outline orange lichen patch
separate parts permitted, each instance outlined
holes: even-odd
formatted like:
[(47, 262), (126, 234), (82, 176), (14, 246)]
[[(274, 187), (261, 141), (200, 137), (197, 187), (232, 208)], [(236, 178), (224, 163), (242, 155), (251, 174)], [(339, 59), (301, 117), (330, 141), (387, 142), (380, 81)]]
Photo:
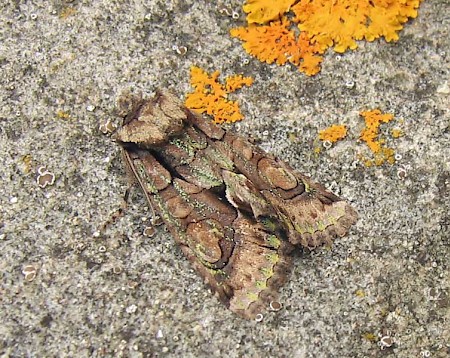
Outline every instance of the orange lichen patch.
[(317, 43), (324, 49), (334, 45), (334, 51), (341, 53), (349, 49), (355, 49), (357, 45), (356, 40), (363, 40), (372, 41), (383, 36), (388, 42), (398, 40), (398, 32), (403, 28), (403, 24), (410, 18), (416, 18), (420, 0), (301, 0), (290, 9), (295, 15), (294, 21), (299, 22), (299, 30), (307, 32), (313, 43)]
[(417, 10), (422, 0), (295, 0), (247, 0), (243, 8), (247, 15), (248, 26), (236, 28), (230, 31), (232, 37), (236, 37), (244, 41), (244, 49), (250, 54), (256, 57), (261, 61), (281, 65), (289, 62), (297, 66), (301, 71), (308, 75), (314, 75), (320, 71), (319, 66), (322, 60), (322, 55), (328, 48), (333, 46), (336, 52), (342, 53), (349, 49), (356, 49), (358, 40), (372, 41), (383, 36), (387, 42), (398, 40), (398, 33), (409, 18), (414, 18), (419, 14)]
[(306, 33), (302, 33), (298, 36), (290, 29), (291, 25), (290, 21), (283, 17), (280, 21), (271, 22), (270, 24), (261, 26), (251, 25), (247, 27), (241, 27), (230, 30), (231, 37), (236, 37), (244, 41), (243, 48), (250, 54), (258, 58), (259, 60), (270, 64), (275, 63), (279, 65), (283, 65), (289, 62), (298, 67), (300, 71), (308, 75), (314, 75), (320, 71), (320, 64), (322, 61), (321, 50), (318, 45), (312, 45), (310, 40)]
[(373, 110), (360, 112), (360, 115), (364, 118), (366, 126), (364, 130), (361, 132), (360, 137), (369, 147), (373, 153), (377, 153), (381, 150), (381, 146), (386, 140), (376, 140), (379, 132), (379, 128), (382, 123), (387, 123), (395, 117), (393, 115), (388, 113), (384, 114), (383, 115), (379, 109), (375, 109)]
[(344, 125), (333, 125), (323, 130), (319, 131), (319, 139), (323, 141), (328, 141), (332, 143), (336, 142), (346, 137), (347, 133), (347, 127)]
[(221, 123), (225, 122), (230, 123), (241, 120), (243, 117), (241, 113), (237, 102), (228, 100), (226, 95), (239, 89), (245, 85), (250, 86), (253, 82), (252, 77), (244, 77), (241, 75), (236, 75), (226, 78), (225, 85), (218, 83), (219, 71), (216, 71), (210, 75), (198, 67), (192, 65), (191, 70), (191, 84), (194, 88), (194, 92), (188, 94), (185, 103), (186, 107), (200, 113), (205, 113), (214, 117), (214, 123)]
[(263, 24), (275, 19), (289, 11), (290, 7), (294, 4), (296, 0), (279, 0), (275, 1), (271, 0), (247, 0), (243, 6), (243, 10), (247, 13), (247, 21), (249, 24), (254, 23)]
[(378, 139), (379, 132), (379, 128), (382, 123), (387, 123), (394, 119), (394, 115), (387, 113), (383, 115), (379, 109), (375, 109), (373, 110), (360, 112), (360, 115), (364, 118), (366, 126), (360, 134), (360, 139), (363, 140), (374, 154), (374, 160), (365, 160), (365, 166), (380, 165), (387, 161), (392, 165), (395, 161), (394, 155), (395, 151), (391, 148), (384, 147), (385, 139)]

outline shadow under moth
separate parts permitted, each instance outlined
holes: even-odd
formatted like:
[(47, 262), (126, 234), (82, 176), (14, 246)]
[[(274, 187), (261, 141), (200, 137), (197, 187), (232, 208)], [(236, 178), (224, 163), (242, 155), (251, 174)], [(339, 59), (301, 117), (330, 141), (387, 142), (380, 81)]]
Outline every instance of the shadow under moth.
[(203, 119), (183, 106), (182, 102), (168, 92), (160, 92), (154, 98), (146, 99), (129, 93), (121, 96), (118, 101), (119, 112), (124, 118), (123, 125), (115, 134), (116, 141), (122, 146), (127, 170), (143, 191), (151, 207), (162, 220), (196, 270), (224, 304), (232, 311), (245, 318), (254, 318), (274, 303), (278, 308), (277, 295), (278, 291), (288, 278), (291, 267), (291, 252), (296, 245), (311, 249), (325, 243), (330, 244), (333, 237), (345, 235), (350, 227), (356, 220), (357, 214), (348, 203), (253, 144), (247, 139)]

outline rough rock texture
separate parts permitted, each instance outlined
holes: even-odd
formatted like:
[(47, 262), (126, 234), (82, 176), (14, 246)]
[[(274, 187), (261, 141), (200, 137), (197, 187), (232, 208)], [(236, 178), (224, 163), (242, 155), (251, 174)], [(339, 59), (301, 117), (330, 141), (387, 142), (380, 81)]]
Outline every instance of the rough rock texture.
[[(269, 66), (247, 56), (238, 40), (231, 39), (228, 30), (243, 23), (243, 15), (237, 20), (220, 11), (224, 7), (241, 13), (239, 1), (74, 1), (5, 2), (0, 13), (0, 150), (1, 154), (0, 221), (0, 353), (6, 356), (84, 356), (283, 357), (378, 357), (445, 357), (450, 354), (449, 203), (450, 190), (449, 99), (449, 35), (448, 0), (423, 1), (418, 18), (406, 24), (397, 43), (361, 43), (357, 51), (340, 55), (328, 53), (321, 73), (309, 79), (292, 67)], [(241, 73), (255, 77), (254, 85), (237, 93), (246, 119), (234, 127), (258, 140), (260, 145), (350, 200), (361, 217), (348, 237), (337, 240), (333, 248), (297, 254), (291, 279), (282, 291), (283, 310), (265, 316), (262, 322), (244, 321), (226, 309), (211, 295), (163, 227), (151, 239), (142, 234), (150, 216), (144, 197), (136, 190), (126, 215), (98, 235), (98, 230), (119, 206), (127, 185), (117, 144), (99, 131), (99, 125), (110, 118), (120, 123), (114, 112), (116, 95), (128, 88), (151, 92), (157, 87), (167, 87), (182, 97), (189, 89), (189, 66), (196, 65), (210, 71), (218, 69), (225, 74)], [(366, 145), (356, 140), (364, 124), (357, 112), (377, 107), (396, 116), (397, 120), (381, 129), (398, 156), (396, 164), (367, 168), (358, 159), (358, 154), (368, 155)], [(317, 131), (337, 122), (349, 125), (350, 137), (315, 155)], [(55, 184), (45, 186), (42, 166), (55, 175)], [(388, 133), (395, 126), (405, 133), (395, 141)], [(177, 46), (189, 49), (183, 56), (176, 51)]]

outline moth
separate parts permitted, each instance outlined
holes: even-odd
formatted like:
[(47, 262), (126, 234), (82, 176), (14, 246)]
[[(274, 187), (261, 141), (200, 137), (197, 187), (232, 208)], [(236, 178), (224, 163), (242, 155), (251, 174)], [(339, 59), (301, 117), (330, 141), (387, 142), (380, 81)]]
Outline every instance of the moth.
[(154, 98), (144, 99), (141, 95), (124, 94), (118, 100), (118, 110), (125, 120), (114, 136), (122, 148), (126, 169), (141, 188), (149, 204), (165, 224), (184, 254), (222, 302), (232, 311), (245, 318), (254, 318), (276, 301), (279, 289), (287, 281), (291, 268), (291, 253), (295, 246), (311, 249), (323, 244), (330, 244), (333, 237), (345, 235), (357, 217), (355, 210), (346, 202), (306, 176), (294, 170), (287, 164), (262, 150), (246, 138), (203, 119), (183, 106), (181, 101), (169, 92), (158, 92)]

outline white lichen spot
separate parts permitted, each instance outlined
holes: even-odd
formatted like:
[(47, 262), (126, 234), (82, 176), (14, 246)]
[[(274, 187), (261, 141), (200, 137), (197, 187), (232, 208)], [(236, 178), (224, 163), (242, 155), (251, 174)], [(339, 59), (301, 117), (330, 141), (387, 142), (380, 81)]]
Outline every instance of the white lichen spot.
[(269, 306), (271, 310), (276, 312), (277, 311), (281, 310), (282, 306), (282, 304), (280, 302), (276, 301), (271, 301), (269, 305)]
[(155, 226), (158, 226), (163, 224), (163, 221), (161, 217), (156, 215), (151, 219), (151, 224)]
[(345, 87), (349, 88), (350, 89), (354, 87), (355, 86), (355, 82), (352, 80), (347, 80), (345, 83)]
[(324, 140), (323, 143), (323, 147), (326, 149), (330, 149), (332, 146), (332, 142), (328, 140)]
[(26, 281), (30, 282), (33, 281), (36, 276), (37, 272), (37, 268), (33, 265), (25, 265), (22, 269), (22, 273), (24, 276)]
[(144, 230), (143, 232), (144, 236), (148, 237), (152, 237), (156, 233), (156, 229), (152, 226), (147, 226)]
[(260, 322), (263, 321), (264, 316), (262, 316), (264, 315), (260, 313), (255, 316), (255, 320), (256, 322)]
[(380, 345), (381, 350), (383, 350), (390, 347), (394, 344), (394, 340), (391, 336), (387, 335), (384, 336), (383, 335), (378, 343), (379, 347)]
[(450, 87), (448, 83), (449, 82), (444, 82), (444, 83), (437, 87), (436, 92), (439, 94), (450, 94)]
[(398, 179), (403, 180), (407, 177), (407, 172), (405, 168), (401, 167), (397, 169), (397, 175)]
[(182, 56), (186, 54), (188, 50), (186, 46), (182, 46), (174, 45), (172, 46), (172, 50), (176, 52), (177, 54)]
[(425, 288), (424, 290), (424, 294), (429, 301), (439, 301), (441, 297), (441, 293), (439, 289), (437, 288)]
[(117, 129), (117, 125), (110, 120), (108, 119), (109, 120), (104, 120), (104, 121), (100, 123), (99, 128), (100, 132), (101, 132), (106, 135), (109, 134), (114, 133)]
[(136, 312), (137, 310), (137, 306), (133, 304), (131, 305), (126, 308), (126, 312), (129, 314), (132, 314)]
[(335, 181), (333, 181), (328, 187), (329, 190), (334, 194), (338, 196), (339, 196), (340, 192), (340, 188), (337, 182)]
[(233, 13), (232, 11), (227, 8), (223, 7), (225, 8), (220, 8), (219, 11), (220, 14), (225, 14), (227, 16), (231, 17)]
[(36, 178), (36, 182), (40, 188), (45, 188), (45, 187), (53, 185), (55, 181), (55, 174), (47, 170), (45, 166), (40, 166), (37, 170), (38, 177)]
[(134, 289), (138, 286), (138, 282), (132, 281), (128, 281), (127, 284), (127, 288), (130, 289)]

